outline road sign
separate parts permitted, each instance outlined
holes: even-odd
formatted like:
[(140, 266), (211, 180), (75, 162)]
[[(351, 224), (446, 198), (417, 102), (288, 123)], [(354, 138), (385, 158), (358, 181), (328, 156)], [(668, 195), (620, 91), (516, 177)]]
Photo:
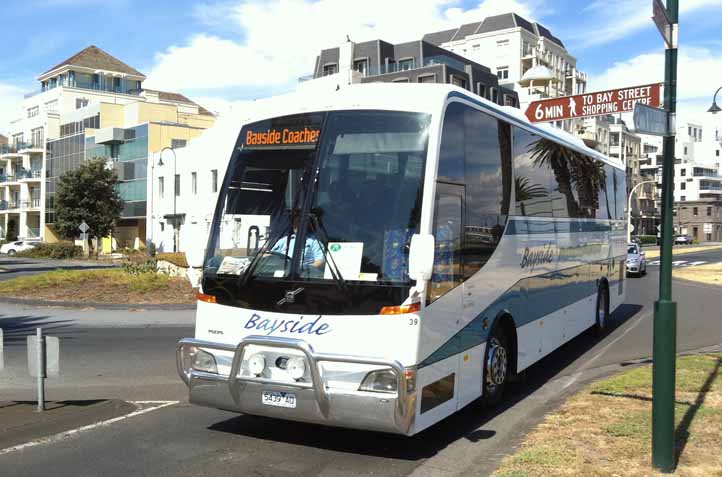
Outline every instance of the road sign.
[(89, 229), (89, 227), (85, 221), (83, 221), (78, 228), (82, 233), (86, 233)]
[(661, 83), (655, 83), (646, 85), (562, 97), (532, 102), (527, 109), (525, 115), (533, 122), (555, 121), (579, 117), (587, 117), (633, 111), (635, 104), (641, 103), (656, 107), (661, 105)]
[(653, 6), (653, 20), (664, 40), (668, 48), (676, 48), (676, 38), (673, 37), (673, 32), (672, 23), (667, 14), (666, 9), (660, 0), (652, 0)]
[[(641, 103), (636, 103), (634, 110), (634, 124), (635, 132), (649, 135), (664, 136), (670, 133), (667, 126), (667, 112), (662, 109), (651, 107)], [(669, 129), (674, 130), (671, 126)]]

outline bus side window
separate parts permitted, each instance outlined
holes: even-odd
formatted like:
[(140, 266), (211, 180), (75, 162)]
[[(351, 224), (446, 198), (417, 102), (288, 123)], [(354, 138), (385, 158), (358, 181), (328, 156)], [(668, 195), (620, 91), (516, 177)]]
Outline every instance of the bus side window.
[(515, 201), (515, 215), (533, 217), (552, 217), (552, 195), (553, 191), (551, 170), (549, 158), (547, 154), (544, 140), (536, 135), (520, 128), (513, 128), (513, 153)]
[(605, 182), (606, 186), (605, 191), (606, 199), (609, 204), (607, 217), (604, 218), (615, 220), (621, 217), (621, 211), (619, 211), (619, 204), (616, 203), (616, 180), (614, 168), (610, 165), (604, 165), (605, 177)]

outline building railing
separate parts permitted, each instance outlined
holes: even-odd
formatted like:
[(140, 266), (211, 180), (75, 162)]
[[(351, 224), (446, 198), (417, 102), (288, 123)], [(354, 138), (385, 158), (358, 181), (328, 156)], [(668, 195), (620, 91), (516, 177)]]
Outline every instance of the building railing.
[(35, 169), (33, 170), (24, 170), (17, 172), (17, 178), (22, 180), (23, 179), (36, 179), (41, 178), (42, 174), (42, 170), (40, 169)]
[(17, 180), (15, 175), (0, 175), (0, 183), (9, 182), (14, 182)]
[(44, 145), (31, 142), (18, 142), (10, 144), (4, 144), (0, 145), (0, 154), (14, 154), (18, 153), (23, 150), (32, 149), (40, 149), (44, 148)]
[(32, 209), (39, 208), (40, 206), (40, 199), (38, 198), (34, 198), (34, 199), (23, 201), (20, 204), (20, 208), (25, 209)]
[(428, 66), (441, 64), (445, 64), (456, 69), (460, 71), (465, 71), (465, 64), (460, 61), (445, 55), (435, 55), (433, 56), (425, 57), (423, 62), (423, 66)]

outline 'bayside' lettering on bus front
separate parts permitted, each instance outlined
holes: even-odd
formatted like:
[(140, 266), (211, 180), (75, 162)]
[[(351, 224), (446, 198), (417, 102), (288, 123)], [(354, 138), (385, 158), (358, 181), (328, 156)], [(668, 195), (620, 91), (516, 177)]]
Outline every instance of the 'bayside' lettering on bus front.
[(279, 131), (270, 129), (262, 132), (247, 131), (245, 142), (246, 145), (292, 145), (313, 144), (317, 142), (320, 132), (318, 129), (310, 129), (305, 127), (301, 130), (293, 130), (285, 128)]
[(547, 244), (542, 247), (531, 249), (528, 247), (525, 248), (520, 265), (521, 268), (531, 268), (531, 272), (539, 265), (545, 264), (553, 262), (558, 252), (551, 244)]
[(272, 320), (263, 318), (259, 315), (254, 313), (248, 320), (243, 328), (248, 329), (253, 329), (264, 332), (268, 335), (277, 331), (284, 333), (309, 334), (323, 335), (332, 331), (330, 326), (325, 323), (318, 323), (321, 318), (321, 314), (313, 321), (302, 323), (305, 317), (301, 316), (298, 320), (283, 320), (276, 319)]

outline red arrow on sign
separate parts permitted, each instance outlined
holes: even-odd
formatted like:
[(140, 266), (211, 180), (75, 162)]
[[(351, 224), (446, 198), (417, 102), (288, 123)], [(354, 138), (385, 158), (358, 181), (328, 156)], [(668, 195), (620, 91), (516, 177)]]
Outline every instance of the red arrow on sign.
[(587, 117), (633, 111), (635, 103), (639, 102), (654, 107), (661, 107), (661, 92), (662, 82), (653, 84), (568, 96), (532, 102), (527, 109), (525, 113), (528, 119), (532, 122), (556, 121), (578, 117)]

